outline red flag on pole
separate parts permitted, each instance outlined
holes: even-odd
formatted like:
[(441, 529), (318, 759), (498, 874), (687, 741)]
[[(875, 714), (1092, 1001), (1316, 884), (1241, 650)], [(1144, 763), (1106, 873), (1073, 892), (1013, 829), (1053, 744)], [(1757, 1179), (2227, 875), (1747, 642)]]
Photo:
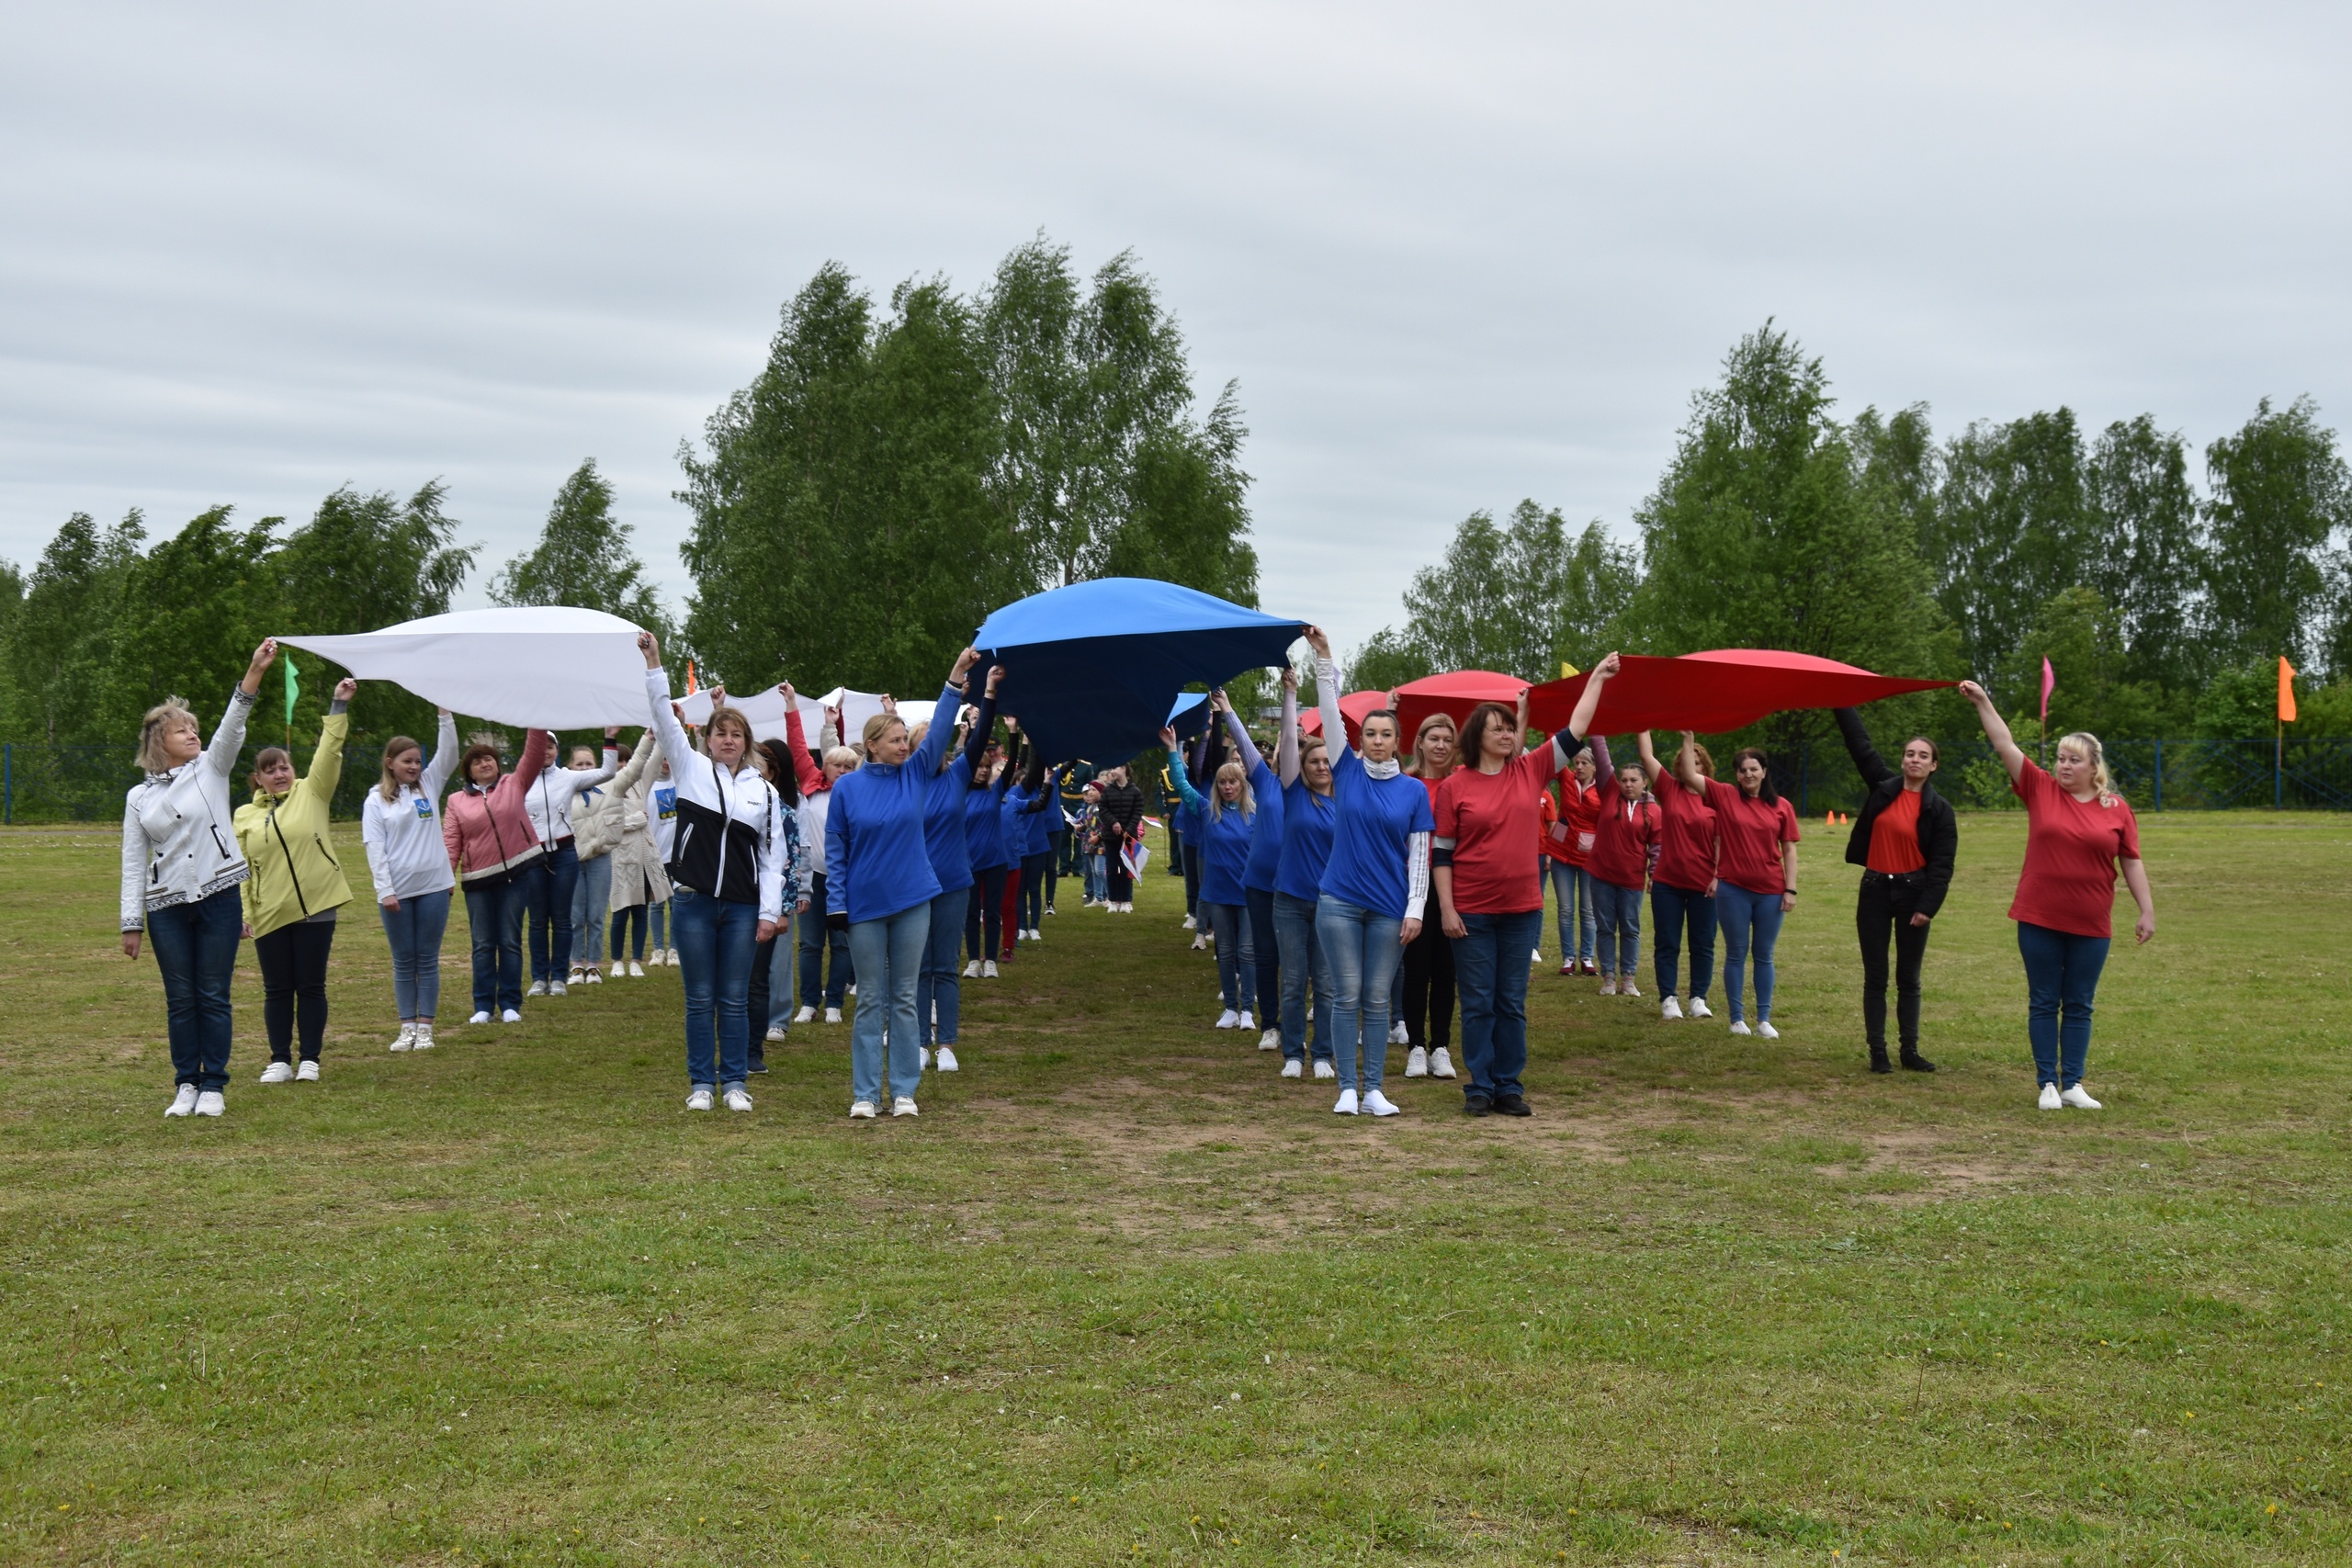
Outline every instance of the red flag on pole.
[(2054, 670), (2046, 655), (2042, 661), (2042, 670), (2040, 718), (2043, 730), (2047, 728), (2049, 699), (2054, 688)]
[(2296, 722), (2298, 715), (2293, 682), (2298, 672), (2285, 657), (2278, 660), (2278, 680), (2277, 716), (2280, 723)]

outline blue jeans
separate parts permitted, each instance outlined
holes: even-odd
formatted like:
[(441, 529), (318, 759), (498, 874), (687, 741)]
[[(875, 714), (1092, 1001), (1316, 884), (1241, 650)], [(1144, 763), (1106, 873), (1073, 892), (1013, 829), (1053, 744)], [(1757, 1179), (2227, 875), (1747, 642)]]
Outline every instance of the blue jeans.
[(1245, 888), (1249, 919), (1249, 953), (1254, 965), (1257, 1021), (1261, 1028), (1274, 1028), (1278, 1021), (1281, 1004), (1281, 948), (1274, 928), (1273, 902), (1276, 896), (1272, 890)]
[(1041, 928), (1046, 888), (1046, 876), (1053, 859), (1050, 850), (1024, 856), (1020, 866), (1021, 879), (1018, 897), (1021, 930), (1037, 930)]
[(1362, 1089), (1366, 1093), (1383, 1087), (1390, 1022), (1389, 998), (1401, 957), (1401, 920), (1326, 895), (1317, 903), (1317, 934), (1329, 967), (1333, 986), (1332, 1029), (1337, 1070), (1343, 1090), (1359, 1089), (1358, 1049), (1363, 1053)]
[(1598, 966), (1603, 976), (1618, 975), (1631, 976), (1638, 965), (1641, 933), (1642, 889), (1623, 887), (1595, 877), (1590, 881), (1596, 917), (1596, 947)]
[[(536, 981), (563, 981), (567, 976), (572, 944), (572, 908), (580, 866), (574, 843), (569, 840), (550, 848), (524, 872), (527, 900), (532, 980)], [(553, 927), (553, 951), (550, 956), (549, 927)]]
[(925, 1045), (954, 1044), (958, 1039), (961, 945), (969, 901), (968, 887), (941, 893), (929, 906), (930, 923), (916, 997), (918, 1039)]
[(1741, 967), (1752, 952), (1758, 1022), (1770, 1021), (1775, 973), (1773, 952), (1784, 918), (1781, 894), (1758, 894), (1726, 880), (1718, 882), (1717, 904), (1719, 919), (1725, 941), (1724, 977), (1730, 1017), (1735, 1022), (1745, 1020)]
[(672, 899), (673, 935), (679, 951), (684, 999), (686, 1055), (690, 1086), (702, 1089), (742, 1087), (748, 1076), (748, 994), (752, 963), (757, 944), (758, 904), (725, 901), (679, 886)]
[(2029, 1035), (2040, 1083), (2072, 1089), (2082, 1079), (2091, 1032), (2096, 991), (2112, 939), (2080, 936), (2020, 920), (2018, 924), (2018, 939), (2029, 988)]
[(931, 940), (933, 901), (927, 900), (887, 917), (853, 923), (848, 933), (853, 960), (861, 975), (859, 1004), (854, 1016), (852, 1047), (853, 1099), (878, 1103), (885, 1072), (886, 1031), (888, 1037), (889, 1086), (893, 1098), (912, 1098), (922, 1077), (915, 1000), (921, 972)]
[(471, 939), (473, 1011), (496, 1015), (501, 1009), (519, 1010), (523, 996), (522, 931), (527, 888), (526, 877), (519, 874), (492, 884), (468, 885), (464, 892)]
[(578, 874), (571, 904), (571, 925), (575, 941), (569, 945), (568, 953), (577, 953), (583, 965), (596, 966), (601, 961), (611, 894), (612, 863), (608, 854), (578, 863)]
[(439, 956), (451, 901), (449, 889), (401, 899), (399, 910), (378, 906), (391, 953), (396, 1006), (401, 1022), (433, 1019), (436, 1011), (439, 987)]
[(1085, 884), (1087, 898), (1097, 903), (1107, 902), (1107, 857), (1098, 852), (1085, 856)]
[(770, 972), (770, 1003), (764, 1027), (775, 1029), (787, 1029), (794, 1010), (797, 971), (797, 933), (789, 929), (792, 920), (805, 920), (808, 916), (787, 913), (775, 947)]
[[(854, 976), (847, 934), (829, 930), (826, 914), (827, 888), (821, 873), (813, 879), (810, 908), (800, 916), (797, 941), (799, 969), (798, 987), (802, 1006), (839, 1010), (844, 1001), (846, 987)], [(830, 944), (831, 956), (829, 976), (826, 973), (825, 953)]]
[(1331, 1060), (1333, 990), (1330, 974), (1317, 934), (1317, 903), (1277, 892), (1272, 897), (1272, 930), (1280, 955), (1281, 972), (1280, 1023), (1283, 1055), (1290, 1060), (1304, 1060), (1307, 1054), (1306, 1000), (1311, 985), (1315, 1010), (1313, 1053), (1317, 1060)]
[(1562, 963), (1591, 961), (1594, 955), (1597, 919), (1593, 900), (1594, 883), (1588, 867), (1554, 861), (1548, 863), (1557, 909), (1557, 928)]
[(653, 945), (658, 949), (665, 949), (668, 945), (668, 924), (669, 900), (665, 899), (647, 906), (647, 919), (650, 924)]
[(201, 1091), (225, 1089), (233, 1028), (231, 992), (243, 918), (240, 888), (232, 886), (201, 900), (164, 907), (146, 912), (146, 939), (161, 975), (166, 999), (168, 1037), (176, 1085), (194, 1085)]
[(1694, 998), (1703, 998), (1713, 983), (1717, 915), (1715, 897), (1654, 881), (1651, 893), (1653, 920), (1654, 970), (1660, 998), (1677, 996), (1678, 963), (1686, 930), (1690, 947), (1690, 987), (1687, 995)]
[(1245, 905), (1216, 902), (1203, 898), (1198, 905), (1197, 921), (1213, 934), (1222, 1001), (1227, 1010), (1239, 1010), (1252, 1006), (1245, 988), (1245, 975), (1255, 980), (1250, 953), (1251, 931)]
[(1493, 1099), (1523, 1093), (1521, 1080), (1528, 1055), (1526, 998), (1532, 967), (1523, 957), (1540, 938), (1544, 911), (1539, 908), (1528, 911), (1461, 915), (1467, 935), (1453, 941), (1464, 1063), (1470, 1076), (1464, 1093)]

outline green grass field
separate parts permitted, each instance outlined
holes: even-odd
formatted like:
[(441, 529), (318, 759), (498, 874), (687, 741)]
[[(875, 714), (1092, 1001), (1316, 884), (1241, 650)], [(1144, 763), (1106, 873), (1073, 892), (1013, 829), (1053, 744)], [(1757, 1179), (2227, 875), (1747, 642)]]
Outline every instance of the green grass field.
[(2352, 1025), (2352, 818), (2241, 815), (2147, 818), (2160, 936), (2109, 964), (2087, 1081), (2107, 1111), (2037, 1113), (2007, 898), (2023, 839), (2015, 816), (1965, 819), (1960, 880), (1928, 953), (1926, 1042), (1939, 1076), (1870, 1077), (1860, 1047), (1849, 869), (1816, 824), (1781, 957), (1780, 1042), (1742, 1041), (1548, 973), (1535, 982), (1532, 1122), (1464, 1119), (1456, 1086), (1390, 1077), (1401, 1119), (1334, 1119), (1329, 1085), (1276, 1079), (1277, 1058), (1214, 1029), (1214, 964), (1185, 948), (1177, 884), (1153, 870), (1132, 918), (1064, 909), (967, 1012), (962, 1074), (926, 1084), (920, 1120), (847, 1122), (847, 1030), (796, 1029), (750, 1116), (686, 1115), (676, 972), (534, 1004), (521, 1027), (467, 1029), (464, 924), (451, 922), (441, 1050), (391, 1056), (385, 943), (363, 902), (340, 933), (324, 1082), (263, 1089), (258, 976), (244, 951), (228, 1117), (165, 1122), (171, 1078), (155, 970), (118, 952), (111, 827), (0, 835), (0, 1560), (11, 1562), (991, 1563), (1651, 1562), (2339, 1563), (2352, 1558), (2346, 1472), (2347, 1025)]

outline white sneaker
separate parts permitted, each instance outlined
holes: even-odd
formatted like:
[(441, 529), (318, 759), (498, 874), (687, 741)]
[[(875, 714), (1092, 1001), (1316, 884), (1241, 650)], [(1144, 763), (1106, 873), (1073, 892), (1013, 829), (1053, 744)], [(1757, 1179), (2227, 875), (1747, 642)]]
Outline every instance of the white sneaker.
[(1735, 1019), (1729, 1026), (1729, 1033), (1737, 1036), (1747, 1036), (1752, 1032), (1749, 1027), (1744, 1021)]
[(1268, 1028), (1261, 1032), (1258, 1047), (1261, 1051), (1271, 1051), (1279, 1050), (1281, 1045), (1281, 1031), (1277, 1028)]
[(1204, 951), (1208, 949), (1210, 944), (1205, 935), (1196, 935), (1191, 944), (1191, 950), (1195, 951)]
[(545, 981), (534, 981), (528, 988), (526, 995), (529, 997), (543, 997), (548, 995), (548, 987)]
[(1359, 1113), (1358, 1093), (1354, 1089), (1347, 1089), (1342, 1090), (1333, 1108), (1334, 1114), (1354, 1115)]
[(1216, 1022), (1215, 1027), (1219, 1030), (1230, 1030), (1236, 1028), (1239, 1022), (1240, 1015), (1234, 1009), (1227, 1008), (1220, 1014)]
[(569, 985), (581, 985), (585, 983), (586, 971), (584, 966), (576, 964), (570, 966), (567, 977)]
[(793, 1022), (805, 1024), (813, 1021), (817, 1010), (811, 1006), (802, 1006), (793, 1017)]
[(2062, 1104), (2070, 1108), (2085, 1110), (2098, 1110), (2103, 1108), (2100, 1102), (2090, 1096), (2079, 1084), (2063, 1091), (2059, 1098)]
[(1428, 1055), (1424, 1047), (1415, 1046), (1410, 1050), (1405, 1069), (1405, 1076), (1409, 1078), (1427, 1077), (1428, 1072)]
[(1392, 1045), (1409, 1043), (1409, 1036), (1406, 1026), (1400, 1021), (1394, 1021), (1389, 1032), (1388, 1043)]
[(567, 987), (564, 982), (555, 981), (548, 984), (546, 990), (546, 994), (550, 997), (561, 997), (568, 994)]
[(2041, 1087), (2038, 1108), (2043, 1111), (2056, 1111), (2062, 1109), (2064, 1102), (2056, 1083), (2045, 1083)]
[(685, 1108), (690, 1111), (710, 1112), (714, 1106), (713, 1093), (708, 1089), (697, 1088), (691, 1091), (685, 1102)]
[(1768, 1040), (1780, 1038), (1779, 1032), (1770, 1021), (1761, 1021), (1756, 1027), (1756, 1034)]
[(488, 1011), (477, 1011), (469, 1017), (469, 1023), (475, 1025), (486, 1025), (493, 1022), (493, 1015)]
[(410, 1051), (413, 1045), (417, 1028), (413, 1021), (404, 1021), (400, 1025), (397, 1036), (389, 1048), (391, 1052), (400, 1053)]
[(1531, 961), (1532, 966), (1540, 966), (1544, 962), (1544, 956), (1540, 947), (1533, 950)]
[(1661, 1006), (1661, 1017), (1664, 1021), (1679, 1021), (1683, 1020), (1685, 1015), (1676, 998), (1669, 994), (1664, 998)]
[(1195, 915), (1189, 914), (1182, 919), (1182, 928), (1188, 931), (1197, 930), (1197, 923)]
[(1245, 1008), (1240, 1010), (1237, 1028), (1245, 1032), (1257, 1028), (1251, 1010)]
[(931, 1069), (933, 1058), (933, 1051), (928, 1047), (919, 1047), (919, 1071), (926, 1071)]
[(771, 1043), (786, 1041), (787, 1037), (786, 1031), (779, 1026), (767, 1029), (764, 1034), (764, 1041)]
[(1372, 1089), (1363, 1096), (1362, 1103), (1363, 1111), (1376, 1117), (1393, 1116), (1400, 1113), (1399, 1108), (1386, 1099), (1379, 1089)]
[(935, 1051), (934, 1063), (936, 1071), (944, 1073), (959, 1071), (959, 1063), (951, 1046), (943, 1044)]
[(627, 973), (629, 977), (644, 977), (644, 967), (639, 961), (631, 960), (627, 964)]
[(1457, 1076), (1448, 1050), (1442, 1046), (1431, 1053), (1430, 1059), (1430, 1076), (1436, 1078), (1452, 1079)]
[(1333, 1063), (1328, 1060), (1318, 1060), (1314, 1063), (1314, 1077), (1319, 1080), (1329, 1080), (1337, 1079), (1336, 1068)]
[(1603, 996), (1612, 996), (1617, 994), (1618, 984), (1613, 975), (1604, 972), (1602, 982), (1600, 987), (1600, 994)]
[(225, 1112), (225, 1100), (223, 1094), (216, 1089), (198, 1093), (194, 1107), (194, 1115), (218, 1118)]
[(1298, 1059), (1285, 1060), (1279, 1075), (1285, 1078), (1300, 1078), (1303, 1075), (1303, 1065)]
[(724, 1098), (725, 1105), (730, 1111), (748, 1112), (753, 1109), (753, 1101), (747, 1090), (740, 1087), (727, 1091)]
[(854, 1102), (849, 1111), (849, 1116), (853, 1119), (874, 1119), (876, 1115), (876, 1108), (874, 1102), (861, 1100)]
[(503, 1022), (511, 1024), (522, 1022), (522, 1015), (517, 1010), (508, 1009), (503, 1011), (502, 1018)]
[(198, 1092), (195, 1085), (182, 1084), (177, 1087), (175, 1099), (164, 1113), (168, 1117), (184, 1117), (193, 1113), (198, 1098)]
[(842, 1010), (835, 1007), (828, 1007), (825, 1010), (824, 1021), (828, 1024), (838, 1024), (842, 1022)]
[(1634, 981), (1629, 976), (1620, 980), (1619, 995), (1639, 998), (1642, 994)]
[(913, 1116), (920, 1114), (916, 1101), (910, 1097), (900, 1096), (894, 1099), (891, 1111), (892, 1117)]
[(304, 1060), (298, 1065), (295, 1075), (297, 1081), (314, 1082), (318, 1081), (320, 1077), (320, 1063), (315, 1060)]
[(982, 965), (981, 978), (996, 978), (1001, 976), (998, 963), (993, 960), (984, 960)]
[(433, 1033), (433, 1027), (430, 1022), (421, 1021), (417, 1025), (413, 1045), (413, 1051), (423, 1051), (434, 1048), (435, 1043)]
[(855, 998), (858, 994), (858, 987), (854, 981), (846, 988), (845, 995), (849, 998)]
[(1712, 1012), (1703, 997), (1696, 996), (1690, 998), (1687, 1010), (1689, 1018), (1702, 1019), (1713, 1017)]
[(978, 978), (981, 975), (981, 962), (976, 959), (967, 962), (962, 973), (964, 978)]
[(1027, 933), (1029, 941), (1037, 942), (1042, 941), (1042, 930), (1035, 928), (1031, 928)]
[(259, 1076), (259, 1081), (264, 1084), (278, 1084), (293, 1080), (294, 1071), (290, 1063), (272, 1061)]
[(581, 983), (590, 986), (601, 985), (603, 977), (600, 968), (592, 967), (585, 970)]

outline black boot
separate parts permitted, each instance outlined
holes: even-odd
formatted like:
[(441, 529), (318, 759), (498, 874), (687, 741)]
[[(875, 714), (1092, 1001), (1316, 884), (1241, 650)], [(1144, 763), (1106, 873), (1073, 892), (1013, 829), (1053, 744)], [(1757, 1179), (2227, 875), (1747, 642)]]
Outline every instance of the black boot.
[(1889, 1074), (1893, 1069), (1886, 1047), (1883, 1044), (1871, 1044), (1870, 1048), (1870, 1070), (1874, 1074)]
[(1920, 1055), (1915, 1045), (1905, 1044), (1901, 1049), (1900, 1060), (1902, 1067), (1909, 1072), (1932, 1073), (1937, 1070), (1935, 1064)]

